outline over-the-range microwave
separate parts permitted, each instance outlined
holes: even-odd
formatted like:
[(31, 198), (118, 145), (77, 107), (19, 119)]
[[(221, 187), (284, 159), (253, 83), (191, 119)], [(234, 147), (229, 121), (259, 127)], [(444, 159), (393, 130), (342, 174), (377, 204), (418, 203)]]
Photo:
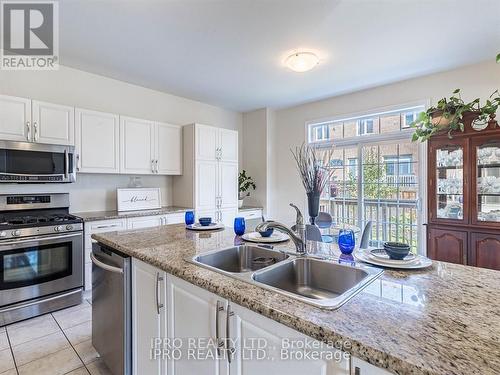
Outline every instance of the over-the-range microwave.
[(74, 146), (70, 146), (43, 144), (26, 142), (4, 141), (0, 141), (0, 183), (68, 183), (76, 181), (75, 158), (75, 150)]

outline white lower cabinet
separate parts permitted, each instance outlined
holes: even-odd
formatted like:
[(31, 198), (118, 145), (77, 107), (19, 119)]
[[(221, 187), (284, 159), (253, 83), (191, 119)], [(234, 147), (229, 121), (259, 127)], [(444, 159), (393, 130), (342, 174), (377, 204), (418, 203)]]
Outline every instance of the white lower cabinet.
[(134, 258), (132, 265), (132, 361), (133, 375), (154, 374), (163, 375), (167, 374), (166, 367), (167, 363), (159, 358), (153, 360), (151, 351), (155, 339), (163, 339), (166, 335), (167, 322), (166, 287), (166, 275), (164, 271), (159, 270), (152, 266)]
[(155, 215), (151, 216), (145, 216), (130, 218), (127, 219), (127, 229), (136, 229), (152, 227), (164, 225), (167, 223), (167, 219), (166, 215)]
[(235, 207), (236, 208), (222, 209), (219, 212), (220, 217), (219, 221), (220, 221), (226, 226), (232, 228), (234, 227), (234, 220), (238, 215), (238, 209)]
[[(228, 373), (228, 365), (227, 361), (217, 358), (217, 350), (213, 344), (224, 335), (223, 329), (225, 316), (226, 301), (216, 295), (173, 276), (167, 275), (167, 318), (168, 322), (167, 335), (170, 341), (181, 339), (183, 343), (182, 359), (168, 361), (168, 375), (175, 375), (216, 375)], [(188, 348), (194, 350), (188, 352)]]
[[(305, 350), (316, 354), (309, 359), (305, 359), (301, 345), (321, 345), (316, 341), (283, 325), (240, 306), (234, 304), (210, 292), (171, 275), (166, 275), (166, 294), (164, 280), (157, 281), (159, 276), (163, 278), (164, 272), (134, 259), (133, 266), (133, 342), (134, 374), (162, 375), (166, 373), (170, 375), (249, 375), (262, 374), (285, 375), (350, 375), (350, 362), (346, 354), (333, 348), (325, 347)], [(150, 359), (151, 340), (158, 337), (164, 338), (169, 350), (163, 352), (164, 358), (158, 361)], [(175, 348), (181, 350), (177, 355), (173, 354)], [(158, 309), (158, 303), (165, 305)]]
[[(231, 365), (230, 374), (246, 375), (257, 374), (292, 375), (349, 375), (349, 360), (347, 355), (339, 350), (321, 343), (290, 328), (238, 305), (229, 303), (228, 308), (230, 312), (230, 332), (231, 341), (235, 340), (235, 354)], [(314, 349), (306, 349), (310, 346)]]
[(385, 370), (372, 365), (355, 357), (352, 357), (351, 364), (351, 374), (354, 375), (390, 375), (392, 374)]

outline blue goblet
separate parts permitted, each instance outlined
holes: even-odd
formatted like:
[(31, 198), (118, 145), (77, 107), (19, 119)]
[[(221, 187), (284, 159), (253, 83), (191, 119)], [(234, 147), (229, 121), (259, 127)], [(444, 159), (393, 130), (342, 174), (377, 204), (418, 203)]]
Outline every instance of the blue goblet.
[(338, 244), (339, 248), (342, 253), (345, 254), (351, 254), (353, 251), (355, 247), (355, 238), (353, 230), (349, 229), (342, 229), (339, 231)]
[(234, 220), (234, 233), (240, 236), (244, 234), (245, 232), (245, 219), (242, 217), (236, 217)]
[(195, 216), (193, 211), (186, 211), (185, 216), (185, 223), (186, 225), (190, 225), (194, 224), (195, 220)]

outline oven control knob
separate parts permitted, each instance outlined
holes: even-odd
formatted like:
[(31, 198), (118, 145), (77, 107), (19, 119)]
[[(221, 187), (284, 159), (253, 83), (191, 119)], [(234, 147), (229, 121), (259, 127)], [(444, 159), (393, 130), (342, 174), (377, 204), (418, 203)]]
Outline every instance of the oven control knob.
[(59, 232), (64, 230), (64, 227), (62, 226), (56, 226), (55, 228), (54, 226), (54, 231)]
[(69, 230), (73, 230), (73, 225), (67, 225), (66, 228), (66, 230), (71, 231)]
[(21, 235), (21, 231), (19, 230), (16, 230), (12, 231), (12, 236), (17, 237), (19, 237)]
[(0, 237), (2, 238), (7, 236), (7, 233), (5, 231), (1, 231), (3, 232), (0, 232)]

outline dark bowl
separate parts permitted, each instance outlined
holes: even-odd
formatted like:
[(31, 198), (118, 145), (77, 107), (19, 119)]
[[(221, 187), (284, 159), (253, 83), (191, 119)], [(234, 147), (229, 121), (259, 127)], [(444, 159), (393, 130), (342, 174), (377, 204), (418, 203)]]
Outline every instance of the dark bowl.
[(200, 217), (199, 219), (199, 223), (203, 226), (207, 226), (211, 224), (212, 223), (212, 219), (209, 217)]
[(259, 234), (263, 237), (270, 237), (272, 234), (274, 230), (274, 228), (270, 228), (265, 231), (259, 231)]
[(397, 260), (401, 260), (403, 259), (409, 254), (410, 250), (410, 246), (406, 244), (389, 242), (384, 244), (384, 249), (390, 258), (391, 259)]

